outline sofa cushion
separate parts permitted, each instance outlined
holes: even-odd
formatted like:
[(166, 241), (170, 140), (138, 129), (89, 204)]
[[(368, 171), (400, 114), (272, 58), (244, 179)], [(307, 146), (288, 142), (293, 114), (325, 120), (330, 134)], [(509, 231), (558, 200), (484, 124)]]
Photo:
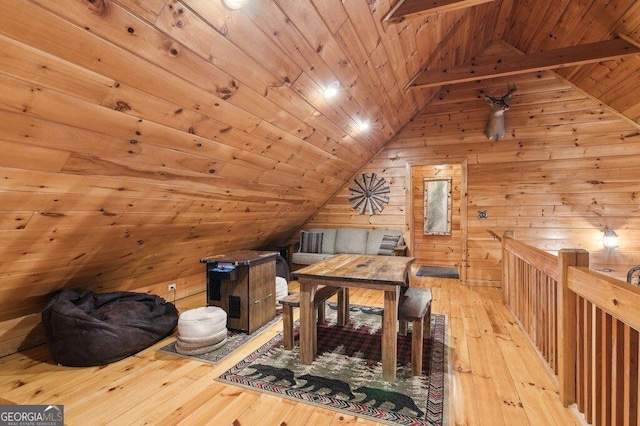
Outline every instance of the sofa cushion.
[(300, 238), (300, 252), (307, 253), (322, 253), (323, 233), (321, 232), (310, 232), (302, 231)]
[(339, 228), (336, 234), (335, 253), (361, 254), (365, 254), (367, 245), (367, 240), (368, 230), (364, 229), (350, 228)]
[(401, 237), (397, 243), (401, 244), (403, 239), (402, 236), (402, 232), (397, 230), (370, 230), (368, 235), (366, 251), (366, 254), (373, 255), (378, 255), (385, 235)]
[(319, 232), (323, 233), (323, 238), (322, 249), (321, 253), (330, 254), (334, 254), (336, 253), (335, 249), (335, 245), (337, 229), (327, 228), (312, 228), (307, 231), (310, 232), (315, 232), (315, 233)]
[(378, 253), (378, 255), (389, 256), (393, 256), (395, 253), (395, 249), (399, 242), (402, 236), (394, 235), (385, 235), (380, 246)]
[(334, 254), (312, 253), (306, 253), (296, 252), (292, 254), (292, 263), (300, 265), (308, 265), (324, 260), (328, 259), (334, 256)]

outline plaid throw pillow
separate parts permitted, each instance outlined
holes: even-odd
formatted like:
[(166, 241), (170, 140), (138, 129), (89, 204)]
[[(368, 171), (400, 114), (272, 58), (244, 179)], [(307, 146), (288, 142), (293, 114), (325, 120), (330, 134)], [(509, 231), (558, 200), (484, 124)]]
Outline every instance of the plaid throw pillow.
[(307, 253), (321, 253), (322, 251), (323, 233), (317, 233), (302, 231), (300, 239), (300, 252)]
[(378, 255), (390, 256), (394, 255), (394, 250), (397, 245), (402, 237), (401, 235), (384, 235), (378, 252)]

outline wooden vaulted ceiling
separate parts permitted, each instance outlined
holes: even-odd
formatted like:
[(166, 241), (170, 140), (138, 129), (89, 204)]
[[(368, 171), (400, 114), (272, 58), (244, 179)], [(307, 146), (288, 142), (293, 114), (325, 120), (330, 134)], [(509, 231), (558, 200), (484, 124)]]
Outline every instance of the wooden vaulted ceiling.
[[(468, 67), (493, 43), (507, 43), (526, 55), (612, 40), (621, 33), (632, 47), (640, 40), (640, 3), (630, 0), (600, 1), (492, 0), (406, 1), (419, 9), (393, 19), (394, 0), (251, 0), (242, 11), (229, 10), (218, 0), (7, 0), (0, 15), (0, 138), (0, 227), (3, 262), (0, 268), (0, 307), (5, 319), (35, 312), (51, 292), (62, 287), (137, 289), (201, 274), (197, 259), (216, 252), (263, 247), (288, 237), (337, 192), (416, 114), (428, 104), (447, 82), (416, 88), (407, 87), (426, 72)], [(562, 77), (636, 124), (640, 122), (640, 56), (617, 57), (557, 68)], [(322, 90), (335, 79), (342, 85), (335, 99), (323, 99)], [(17, 306), (17, 289), (28, 288), (33, 303)], [(372, 128), (362, 133), (357, 124), (368, 119)]]

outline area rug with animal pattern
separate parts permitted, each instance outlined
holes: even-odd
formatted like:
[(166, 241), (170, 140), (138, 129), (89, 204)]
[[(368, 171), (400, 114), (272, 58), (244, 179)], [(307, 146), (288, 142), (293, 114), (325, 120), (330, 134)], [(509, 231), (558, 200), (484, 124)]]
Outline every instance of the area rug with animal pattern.
[(424, 339), (423, 356), (423, 375), (411, 377), (411, 336), (398, 336), (398, 360), (397, 379), (392, 383), (382, 380), (381, 342), (382, 309), (355, 305), (350, 306), (350, 322), (342, 328), (336, 324), (337, 310), (335, 304), (327, 304), (327, 322), (318, 326), (318, 354), (311, 365), (300, 364), (298, 345), (292, 350), (285, 350), (282, 345), (282, 332), (220, 376), (217, 380), (346, 413), (383, 423), (407, 425), (441, 425), (446, 423), (446, 381), (447, 367), (446, 344), (446, 317), (442, 315), (432, 315), (431, 339)]

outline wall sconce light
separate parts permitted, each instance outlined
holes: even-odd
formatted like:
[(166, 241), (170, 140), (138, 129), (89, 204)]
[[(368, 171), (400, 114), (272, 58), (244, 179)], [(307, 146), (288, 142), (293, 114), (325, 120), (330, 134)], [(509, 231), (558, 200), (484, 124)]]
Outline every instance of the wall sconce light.
[(325, 89), (323, 95), (325, 99), (329, 99), (335, 97), (338, 93), (340, 87), (340, 83), (336, 80), (329, 84)]
[(618, 247), (618, 236), (612, 229), (607, 227), (605, 230), (603, 237), (603, 244), (604, 248), (608, 249), (612, 249)]
[(229, 8), (235, 10), (241, 9), (243, 7), (247, 4), (248, 0), (223, 0), (223, 3)]

